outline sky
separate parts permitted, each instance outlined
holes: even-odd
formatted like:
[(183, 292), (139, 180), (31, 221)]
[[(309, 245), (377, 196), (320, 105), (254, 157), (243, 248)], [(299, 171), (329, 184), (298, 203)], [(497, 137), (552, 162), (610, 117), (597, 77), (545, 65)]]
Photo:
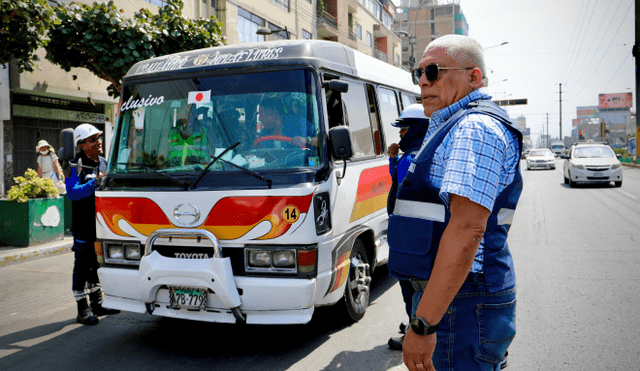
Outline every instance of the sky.
[[(577, 118), (576, 106), (598, 106), (598, 94), (623, 93), (632, 92), (634, 104), (632, 111), (636, 112), (635, 60), (631, 52), (635, 39), (634, 15), (635, 11), (634, 0), (455, 0), (460, 6), (469, 26), (469, 36), (478, 41), (485, 49), (485, 60), (489, 82), (488, 88), (494, 100), (527, 98), (528, 105), (504, 106), (513, 119), (523, 115), (534, 139), (546, 131), (548, 113), (548, 132), (553, 137), (558, 137), (560, 126), (560, 88), (562, 93), (562, 136), (571, 135), (572, 119)], [(454, 0), (440, 0), (441, 4), (450, 3)]]

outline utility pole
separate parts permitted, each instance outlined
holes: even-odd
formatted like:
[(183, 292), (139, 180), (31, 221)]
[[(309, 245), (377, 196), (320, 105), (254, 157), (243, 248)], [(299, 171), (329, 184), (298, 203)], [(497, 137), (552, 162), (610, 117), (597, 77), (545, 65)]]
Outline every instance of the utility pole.
[(559, 122), (559, 140), (563, 141), (562, 130), (562, 92), (561, 88), (562, 84), (560, 82), (559, 87), (559, 111), (560, 115)]
[(549, 148), (549, 122), (548, 115), (549, 115), (547, 112), (547, 120), (546, 129), (547, 133), (546, 138), (546, 148)]

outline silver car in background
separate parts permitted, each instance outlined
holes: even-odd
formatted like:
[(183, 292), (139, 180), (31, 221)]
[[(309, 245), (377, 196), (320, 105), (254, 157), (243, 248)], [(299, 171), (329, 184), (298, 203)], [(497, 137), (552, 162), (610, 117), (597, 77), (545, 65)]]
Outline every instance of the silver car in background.
[(555, 157), (553, 153), (550, 149), (542, 148), (537, 149), (532, 149), (526, 157), (527, 170), (536, 169), (550, 169), (555, 170), (556, 167), (555, 162)]
[(563, 167), (564, 183), (572, 187), (577, 183), (608, 183), (612, 181), (616, 187), (621, 187), (623, 178), (622, 173), (622, 166), (616, 155), (610, 147), (601, 143), (579, 143), (571, 146)]

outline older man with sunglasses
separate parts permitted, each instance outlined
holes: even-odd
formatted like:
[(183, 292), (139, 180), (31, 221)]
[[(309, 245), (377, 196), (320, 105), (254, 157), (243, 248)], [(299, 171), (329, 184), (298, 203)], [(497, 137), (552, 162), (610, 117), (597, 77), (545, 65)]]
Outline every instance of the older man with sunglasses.
[(412, 72), (413, 81), (420, 86), (423, 108), (431, 123), (421, 149), (399, 188), (394, 213), (389, 219), (390, 273), (401, 279), (410, 279), (415, 289), (411, 329), (405, 336), (403, 347), (404, 362), (410, 371), (437, 370), (498, 370), (506, 366), (507, 349), (515, 335), (515, 273), (506, 238), (522, 188), (519, 161), (522, 136), (511, 124), (506, 112), (493, 103), (485, 88), (483, 50), (475, 40), (459, 35), (447, 35), (431, 42), (427, 47), (418, 68)]

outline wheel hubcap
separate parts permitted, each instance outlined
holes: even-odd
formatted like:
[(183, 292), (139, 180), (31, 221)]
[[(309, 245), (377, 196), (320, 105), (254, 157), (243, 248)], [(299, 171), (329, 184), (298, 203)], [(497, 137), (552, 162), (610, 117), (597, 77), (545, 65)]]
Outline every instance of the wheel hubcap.
[(370, 265), (366, 263), (358, 256), (354, 256), (351, 260), (350, 288), (353, 299), (358, 311), (360, 312), (365, 310), (368, 303), (369, 289), (371, 280), (370, 273)]

